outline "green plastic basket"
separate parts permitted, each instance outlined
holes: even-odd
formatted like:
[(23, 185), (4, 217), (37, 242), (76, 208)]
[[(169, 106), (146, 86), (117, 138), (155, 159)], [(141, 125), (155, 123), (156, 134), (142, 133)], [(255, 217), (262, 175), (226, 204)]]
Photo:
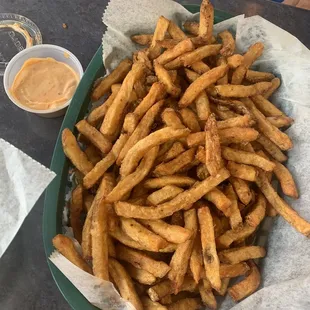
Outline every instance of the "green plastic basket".
[[(89, 310), (97, 308), (90, 304), (80, 292), (76, 288), (53, 264), (48, 258), (54, 250), (52, 243), (52, 238), (56, 235), (62, 232), (62, 214), (65, 202), (65, 191), (69, 167), (69, 163), (65, 156), (62, 148), (61, 135), (59, 134), (57, 140), (52, 159), (50, 169), (56, 173), (57, 175), (46, 190), (43, 217), (43, 236), (44, 246), (48, 264), (54, 279), (59, 289), (71, 307), (75, 310)], [(95, 80), (104, 74), (104, 69), (102, 61), (102, 46), (100, 46), (87, 68), (68, 109), (61, 127), (60, 132), (65, 128), (69, 128), (70, 130), (74, 130), (74, 125), (85, 116), (90, 102), (90, 96), (93, 84)], [(232, 17), (232, 15), (221, 11), (215, 10), (215, 16), (214, 21), (217, 23)], [(199, 5), (183, 4), (186, 9), (193, 13), (199, 12)]]

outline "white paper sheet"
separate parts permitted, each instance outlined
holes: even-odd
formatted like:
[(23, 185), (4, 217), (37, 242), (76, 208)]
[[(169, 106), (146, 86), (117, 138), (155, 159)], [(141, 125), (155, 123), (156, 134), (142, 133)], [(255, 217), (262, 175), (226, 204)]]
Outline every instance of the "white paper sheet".
[(44, 190), (51, 181), (55, 177), (55, 173), (51, 171), (22, 152), (4, 140), (0, 138), (0, 179), (1, 183), (0, 190), (0, 259), (3, 254), (11, 242), (18, 231), (24, 220)]
[(135, 309), (132, 304), (122, 299), (118, 293), (115, 289), (112, 283), (107, 281), (102, 280), (93, 276), (74, 265), (62, 255), (58, 251), (54, 251), (49, 258), (66, 276), (76, 287), (84, 296), (87, 300), (100, 309), (107, 310), (105, 309), (114, 310), (133, 310)]
[[(287, 131), (294, 143), (294, 149), (288, 153), (289, 157), (287, 165), (297, 181), (301, 199), (288, 202), (304, 217), (310, 221), (310, 210), (309, 206), (310, 198), (309, 184), (310, 162), (308, 158), (310, 151), (310, 101), (310, 52), (298, 39), (264, 19), (258, 16), (247, 18), (243, 16), (236, 17), (215, 25), (214, 29), (215, 33), (227, 28), (236, 34), (236, 42), (238, 51), (242, 53), (252, 44), (261, 40), (265, 46), (264, 55), (254, 64), (257, 70), (271, 72), (280, 77), (283, 84), (273, 97), (272, 101), (291, 117), (295, 119), (295, 124)], [(310, 308), (310, 240), (298, 233), (280, 217), (276, 219), (268, 237), (267, 252), (267, 257), (262, 260), (261, 268), (262, 276), (262, 289), (237, 305), (227, 296), (219, 309), (251, 310), (256, 309), (292, 309), (305, 310)], [(144, 33), (153, 33), (158, 17), (162, 15), (174, 21), (180, 26), (186, 20), (197, 19), (197, 15), (191, 14), (180, 5), (168, 0), (134, 0), (130, 1), (114, 0), (109, 3), (102, 20), (109, 27), (102, 39), (103, 49), (103, 61), (108, 72), (112, 69), (125, 57), (131, 57), (133, 51), (140, 47), (131, 42), (130, 35)], [(264, 242), (267, 236), (263, 236), (259, 242)], [(73, 284), (79, 284), (73, 279)]]

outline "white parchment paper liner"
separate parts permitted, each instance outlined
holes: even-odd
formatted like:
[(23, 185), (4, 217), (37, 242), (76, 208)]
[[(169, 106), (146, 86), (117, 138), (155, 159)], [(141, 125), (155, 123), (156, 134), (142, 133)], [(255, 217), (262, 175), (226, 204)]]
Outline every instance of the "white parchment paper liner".
[[(290, 204), (304, 217), (310, 221), (310, 194), (309, 187), (310, 161), (308, 157), (310, 153), (310, 111), (309, 107), (310, 93), (310, 54), (308, 49), (295, 37), (259, 16), (247, 18), (241, 15), (215, 25), (214, 30), (215, 34), (227, 28), (236, 35), (237, 52), (244, 53), (251, 44), (260, 41), (264, 43), (265, 49), (263, 56), (255, 64), (255, 69), (262, 71), (270, 71), (281, 78), (282, 85), (271, 100), (289, 116), (295, 119), (295, 124), (287, 131), (294, 143), (294, 149), (289, 152), (289, 159), (287, 165), (297, 182), (301, 197), (297, 200), (288, 199)], [(266, 243), (266, 235), (268, 231), (267, 257), (261, 262), (262, 282), (261, 289), (248, 298), (236, 305), (228, 296), (220, 305), (220, 309), (248, 310), (257, 309), (310, 309), (310, 240), (298, 233), (280, 217), (275, 220), (271, 230), (264, 222), (259, 243)], [(192, 14), (180, 5), (169, 0), (135, 0), (129, 1), (113, 0), (108, 5), (103, 17), (103, 22), (109, 27), (102, 38), (103, 50), (103, 61), (108, 73), (125, 57), (131, 57), (133, 51), (142, 48), (131, 42), (130, 35), (144, 33), (153, 33), (158, 17), (162, 15), (172, 20), (181, 26), (184, 21), (197, 19), (197, 14)], [(79, 286), (82, 279), (78, 280), (71, 277), (71, 280), (85, 296), (83, 289)], [(65, 275), (69, 275), (67, 270), (62, 269)], [(108, 291), (103, 290), (105, 294), (109, 295)]]
[(0, 138), (0, 215), (0, 259), (3, 254), (15, 236), (26, 217), (44, 190), (51, 181), (55, 177), (55, 173), (51, 171), (22, 152), (4, 140)]

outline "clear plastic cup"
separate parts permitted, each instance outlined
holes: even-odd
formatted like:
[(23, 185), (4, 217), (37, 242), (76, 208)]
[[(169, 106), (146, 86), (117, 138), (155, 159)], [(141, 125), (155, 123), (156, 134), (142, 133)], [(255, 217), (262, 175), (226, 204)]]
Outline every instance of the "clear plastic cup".
[[(1, 41), (0, 50), (0, 76), (3, 76), (5, 69), (12, 57), (22, 50), (31, 46), (42, 44), (42, 38), (41, 33), (39, 29), (35, 23), (26, 17), (18, 14), (12, 13), (0, 13), (0, 43)], [(14, 26), (18, 26), (19, 31), (14, 28)], [(31, 40), (31, 42), (28, 42), (27, 37)]]
[(23, 105), (16, 101), (14, 97), (10, 93), (9, 89), (10, 89), (13, 83), (15, 77), (23, 65), (25, 61), (31, 58), (45, 58), (49, 57), (53, 58), (58, 61), (66, 63), (68, 65), (76, 72), (80, 79), (82, 78), (83, 74), (83, 69), (81, 64), (75, 55), (66, 49), (62, 47), (54, 45), (44, 44), (34, 46), (23, 50), (13, 57), (7, 66), (5, 71), (3, 80), (4, 86), (6, 93), (9, 98), (15, 105), (24, 110), (28, 112), (34, 113), (40, 116), (48, 118), (52, 118), (61, 116), (65, 114), (67, 108), (71, 101), (71, 99), (69, 100), (61, 106), (53, 109), (43, 110), (38, 110), (32, 109)]

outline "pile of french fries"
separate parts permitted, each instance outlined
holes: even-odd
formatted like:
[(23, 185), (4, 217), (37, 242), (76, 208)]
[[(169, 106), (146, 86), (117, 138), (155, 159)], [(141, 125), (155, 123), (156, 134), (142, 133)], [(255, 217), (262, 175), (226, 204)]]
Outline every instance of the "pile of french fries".
[[(254, 261), (267, 255), (264, 247), (253, 245), (260, 223), (267, 216), (280, 215), (297, 230), (306, 236), (310, 235), (310, 224), (298, 215), (277, 193), (271, 183), (273, 176), (279, 181), (283, 194), (298, 199), (298, 192), (292, 176), (283, 163), (288, 159), (284, 152), (293, 147), (290, 137), (281, 130), (294, 122), (268, 100), (281, 83), (272, 73), (251, 71), (252, 64), (263, 54), (264, 45), (259, 42), (251, 46), (244, 55), (234, 54), (235, 42), (231, 32), (223, 31), (216, 38), (212, 35), (214, 11), (209, 1), (204, 0), (201, 5), (199, 23), (185, 22), (183, 30), (162, 15), (158, 20), (154, 34), (140, 34), (132, 37), (133, 42), (147, 46), (135, 52), (132, 58), (123, 60), (115, 70), (95, 87), (92, 96), (95, 101), (107, 95), (105, 102), (91, 111), (87, 118), (75, 124), (79, 133), (78, 140), (68, 128), (62, 132), (63, 150), (81, 176), (80, 183), (73, 191), (69, 206), (71, 227), (82, 248), (82, 256), (75, 250), (71, 238), (58, 234), (53, 240), (54, 246), (75, 265), (99, 278), (113, 282), (122, 297), (132, 303), (136, 309), (197, 309), (204, 305), (212, 309), (217, 309), (216, 295), (229, 294), (234, 301), (239, 301), (253, 293), (260, 286), (260, 272)], [(239, 282), (230, 286), (230, 279), (241, 277)]]

